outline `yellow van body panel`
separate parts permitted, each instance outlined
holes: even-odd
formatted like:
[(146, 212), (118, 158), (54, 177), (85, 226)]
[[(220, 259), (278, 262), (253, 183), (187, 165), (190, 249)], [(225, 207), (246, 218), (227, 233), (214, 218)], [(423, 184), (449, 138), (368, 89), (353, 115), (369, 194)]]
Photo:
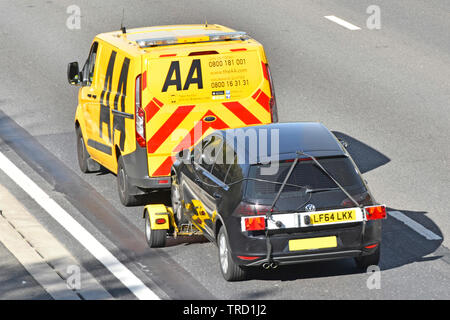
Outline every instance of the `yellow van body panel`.
[[(119, 152), (122, 157), (137, 151), (135, 120), (136, 116), (136, 80), (140, 79), (140, 106), (145, 112), (144, 120), (146, 151), (146, 174), (148, 178), (169, 176), (175, 153), (191, 146), (214, 130), (268, 123), (272, 122), (270, 103), (272, 96), (266, 58), (262, 45), (250, 37), (231, 41), (207, 41), (210, 35), (235, 32), (235, 30), (219, 25), (177, 25), (129, 29), (124, 35), (121, 31), (102, 33), (93, 40), (98, 46), (91, 86), (83, 86), (79, 93), (79, 103), (75, 117), (80, 126), (90, 157), (117, 174)], [(156, 39), (176, 39), (177, 44), (140, 47), (143, 41), (152, 41)]]

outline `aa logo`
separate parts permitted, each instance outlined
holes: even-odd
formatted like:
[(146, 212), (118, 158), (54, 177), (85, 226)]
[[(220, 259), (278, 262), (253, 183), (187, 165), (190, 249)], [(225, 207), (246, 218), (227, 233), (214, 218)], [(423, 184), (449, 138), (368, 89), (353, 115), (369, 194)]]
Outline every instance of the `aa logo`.
[(176, 91), (184, 90), (188, 90), (191, 84), (197, 84), (199, 90), (203, 88), (202, 73), (200, 59), (194, 59), (191, 64), (189, 72), (185, 81), (184, 86), (182, 86), (180, 70), (180, 65), (179, 61), (172, 61), (161, 92), (166, 92), (170, 86), (176, 86)]

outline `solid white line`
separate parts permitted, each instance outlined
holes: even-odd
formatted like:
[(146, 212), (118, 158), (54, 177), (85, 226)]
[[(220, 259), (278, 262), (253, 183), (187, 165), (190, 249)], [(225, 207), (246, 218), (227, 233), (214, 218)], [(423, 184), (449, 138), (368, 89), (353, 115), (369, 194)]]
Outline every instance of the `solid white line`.
[(35, 183), (11, 162), (4, 154), (0, 152), (0, 169), (4, 171), (9, 177), (27, 193), (51, 216), (75, 238), (119, 280), (139, 299), (144, 300), (159, 300), (159, 297), (151, 290), (127, 268), (92, 235), (83, 227), (68, 213), (52, 199)]
[(346, 21), (342, 19), (332, 15), (330, 16), (324, 16), (325, 18), (342, 26), (348, 29), (353, 31), (358, 30), (362, 29), (361, 28)]
[(388, 211), (389, 215), (402, 222), (415, 231), (423, 236), (428, 240), (441, 240), (442, 238), (420, 224), (408, 217), (404, 214), (398, 211)]
[(15, 257), (20, 263), (30, 274), (44, 289), (50, 296), (56, 300), (80, 300), (79, 296), (67, 287), (66, 283), (24, 239), (8, 222), (3, 216), (0, 216), (0, 240), (4, 245)]

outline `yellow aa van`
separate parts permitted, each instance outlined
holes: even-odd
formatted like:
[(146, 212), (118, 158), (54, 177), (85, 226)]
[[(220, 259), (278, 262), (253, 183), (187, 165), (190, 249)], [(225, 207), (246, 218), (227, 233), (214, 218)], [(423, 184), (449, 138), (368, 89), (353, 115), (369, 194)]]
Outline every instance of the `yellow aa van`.
[(270, 73), (263, 46), (244, 32), (240, 32), (223, 26), (211, 25), (182, 25), (139, 28), (99, 34), (95, 38), (84, 66), (80, 71), (77, 61), (70, 63), (67, 69), (69, 84), (80, 85), (75, 121), (78, 159), (81, 171), (86, 172), (98, 170), (101, 165), (117, 175), (118, 190), (121, 202), (125, 205), (135, 204), (139, 195), (157, 188), (169, 188), (171, 184), (170, 172), (177, 152), (190, 147), (213, 130), (277, 122), (277, 110)]

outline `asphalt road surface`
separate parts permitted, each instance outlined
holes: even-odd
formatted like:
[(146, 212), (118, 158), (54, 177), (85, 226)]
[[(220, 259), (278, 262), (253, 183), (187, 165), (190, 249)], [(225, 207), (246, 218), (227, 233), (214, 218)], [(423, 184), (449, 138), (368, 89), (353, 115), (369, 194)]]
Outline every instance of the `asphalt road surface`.
[[(450, 181), (449, 161), (450, 107), (450, 2), (443, 0), (374, 1), (370, 0), (234, 1), (77, 1), (8, 1), (0, 0), (0, 150), (160, 298), (169, 299), (450, 299), (450, 223), (448, 205)], [(248, 33), (264, 45), (274, 81), (280, 121), (320, 121), (349, 143), (349, 149), (378, 201), (387, 205), (392, 213), (383, 223), (380, 287), (371, 289), (366, 285), (370, 275), (357, 270), (352, 259), (281, 267), (275, 271), (254, 271), (247, 282), (226, 283), (220, 273), (216, 246), (199, 238), (170, 240), (168, 248), (154, 250), (147, 247), (143, 233), (142, 206), (127, 208), (121, 205), (117, 193), (115, 175), (105, 172), (84, 175), (78, 169), (73, 121), (77, 103), (77, 88), (68, 85), (66, 75), (67, 62), (86, 60), (92, 39), (96, 34), (120, 29), (122, 8), (126, 8), (124, 23), (127, 27), (208, 22), (222, 24)], [(68, 232), (6, 175), (0, 171), (0, 180), (77, 258), (84, 268), (91, 272), (114, 297), (128, 299), (136, 298), (126, 287)], [(81, 11), (80, 28), (71, 30), (67, 25), (67, 7), (77, 5)], [(371, 29), (374, 12), (367, 9), (376, 4), (380, 10), (380, 29)], [(148, 202), (168, 202), (169, 196), (166, 191), (150, 195)], [(354, 30), (324, 17), (335, 16), (360, 29)]]

